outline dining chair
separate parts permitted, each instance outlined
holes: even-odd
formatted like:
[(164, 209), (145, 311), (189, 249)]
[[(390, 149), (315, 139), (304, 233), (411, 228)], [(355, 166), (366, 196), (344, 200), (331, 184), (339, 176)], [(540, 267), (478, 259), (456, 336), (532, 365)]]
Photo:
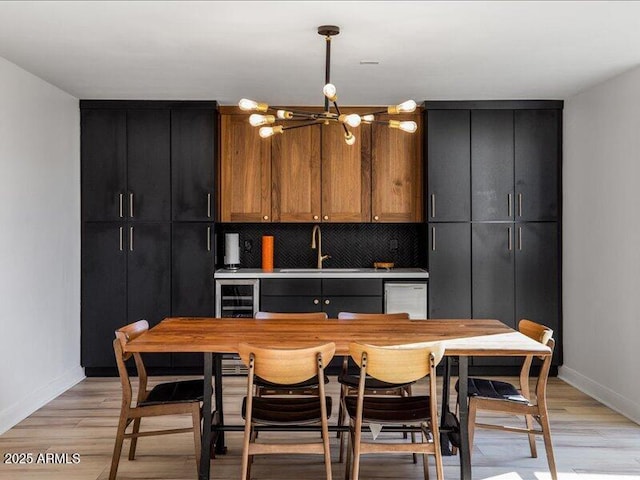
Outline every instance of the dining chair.
[[(161, 383), (148, 390), (147, 385), (148, 377), (140, 353), (124, 353), (127, 344), (148, 330), (149, 326), (147, 320), (141, 320), (116, 330), (113, 344), (117, 366), (122, 388), (122, 403), (109, 477), (110, 480), (115, 480), (124, 439), (131, 439), (128, 459), (134, 461), (138, 437), (189, 432), (193, 432), (195, 448), (196, 469), (199, 465), (201, 448), (201, 410), (200, 403), (203, 399), (203, 379)], [(188, 428), (157, 430), (140, 432), (141, 421), (142, 417), (152, 417), (164, 415), (178, 415), (189, 414), (192, 418), (192, 426)], [(138, 392), (135, 406), (131, 405), (133, 400), (131, 381), (125, 362), (133, 356), (138, 376)], [(131, 433), (126, 433), (126, 429), (133, 422)]]
[[(469, 377), (468, 382), (469, 408), (469, 446), (473, 448), (475, 428), (497, 429), (510, 432), (523, 433), (528, 435), (531, 454), (533, 458), (537, 457), (535, 435), (542, 435), (544, 442), (549, 469), (553, 480), (557, 480), (557, 474), (550, 432), (550, 426), (546, 398), (547, 381), (552, 360), (552, 355), (543, 357), (536, 383), (534, 400), (530, 391), (530, 371), (534, 356), (530, 355), (525, 357), (519, 378), (519, 389), (513, 384), (500, 381)], [(545, 326), (523, 318), (519, 323), (518, 328), (520, 332), (535, 340), (548, 346), (553, 354), (555, 343), (553, 337), (553, 330)], [(478, 410), (520, 415), (524, 415), (527, 428), (481, 423), (476, 422)], [(540, 429), (534, 428), (533, 419), (539, 424)], [(456, 383), (456, 390), (460, 387)]]
[[(314, 377), (295, 385), (282, 386), (269, 382), (258, 376), (255, 380), (256, 396), (289, 394), (290, 395), (303, 395), (313, 393), (314, 390), (318, 388), (318, 378)], [(286, 313), (278, 312), (270, 312), (258, 311), (255, 316), (256, 319), (281, 319), (285, 320), (290, 319), (303, 321), (308, 320), (325, 320), (328, 318), (325, 312)], [(325, 383), (329, 383), (329, 379), (325, 376)]]
[[(341, 385), (340, 396), (340, 401), (338, 413), (338, 425), (343, 426), (346, 419), (346, 415), (343, 408), (343, 398), (347, 395), (356, 393), (359, 385), (359, 374), (349, 374), (349, 356), (343, 356), (342, 372), (337, 379)], [(400, 384), (393, 384), (376, 379), (369, 376), (365, 378), (365, 391), (370, 394), (378, 395), (411, 396), (411, 385), (415, 382), (411, 382)], [(409, 319), (409, 313), (386, 313), (378, 314), (346, 312), (339, 312), (338, 319), (361, 320), (378, 320), (391, 321), (399, 319)], [(343, 462), (344, 442), (344, 432), (339, 431), (337, 435), (340, 439), (339, 456), (339, 462)], [(414, 454), (414, 463), (417, 463), (417, 458)], [(415, 439), (415, 433), (411, 433), (413, 439)], [(406, 439), (406, 432), (404, 436)]]
[[(247, 394), (243, 400), (242, 415), (245, 420), (244, 438), (242, 460), (242, 480), (250, 480), (250, 470), (253, 456), (264, 454), (324, 454), (326, 480), (331, 480), (331, 465), (328, 424), (328, 419), (331, 414), (331, 397), (325, 394), (324, 381), (324, 369), (334, 356), (336, 344), (330, 343), (308, 348), (292, 349), (279, 349), (263, 348), (243, 343), (239, 345), (239, 354), (244, 364), (248, 367)], [(319, 379), (318, 388), (310, 394), (298, 396), (285, 395), (281, 396), (271, 395), (264, 397), (254, 395), (254, 381), (257, 376), (279, 385), (296, 385), (315, 376)], [(259, 443), (255, 441), (259, 430), (266, 429), (285, 431), (305, 430), (306, 426), (320, 423), (322, 442), (309, 442), (267, 443), (264, 439)]]
[[(360, 381), (357, 395), (344, 396), (344, 407), (350, 419), (345, 479), (359, 480), (360, 457), (364, 454), (415, 453), (423, 455), (423, 465), (425, 480), (429, 478), (428, 455), (434, 455), (437, 476), (438, 480), (443, 480), (443, 470), (437, 409), (436, 375), (435, 368), (444, 355), (444, 344), (437, 342), (408, 346), (383, 347), (356, 343), (350, 343), (350, 355), (360, 368)], [(395, 397), (368, 395), (365, 388), (367, 375), (382, 381), (394, 384), (412, 383), (428, 376), (427, 385), (428, 395)], [(387, 431), (404, 431), (421, 432), (422, 442), (401, 443), (385, 441), (378, 435)], [(374, 440), (365, 442), (361, 437), (366, 425), (372, 433)], [(354, 461), (351, 466), (351, 455)]]

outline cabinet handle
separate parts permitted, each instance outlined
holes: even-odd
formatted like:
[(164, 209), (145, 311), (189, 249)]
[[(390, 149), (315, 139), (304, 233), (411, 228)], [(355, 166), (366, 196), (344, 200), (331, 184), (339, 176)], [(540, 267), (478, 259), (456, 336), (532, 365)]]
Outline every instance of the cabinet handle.
[(523, 195), (524, 194), (520, 193), (519, 193), (518, 196), (518, 214), (521, 218), (522, 214)]
[(522, 251), (522, 228), (520, 227), (518, 227), (518, 250)]
[(436, 251), (436, 231), (435, 227), (432, 227), (432, 233), (431, 231), (432, 241), (432, 251)]
[(508, 216), (511, 217), (512, 215), (512, 195), (510, 192), (508, 195)]
[(319, 218), (319, 216), (318, 215), (314, 215), (313, 218), (314, 220), (318, 220)]
[(378, 221), (379, 220), (379, 216), (375, 215), (374, 218), (375, 221)]
[(316, 306), (317, 305), (319, 304), (319, 300), (318, 299), (314, 299), (313, 302)]
[(431, 217), (434, 218), (436, 217), (436, 196), (435, 194), (431, 194)]
[(131, 191), (129, 194), (129, 215), (132, 219), (134, 216), (134, 195)]
[(330, 300), (328, 299), (327, 298), (324, 302), (325, 305), (329, 305), (330, 304)]
[(123, 251), (123, 226), (119, 227), (119, 250), (122, 251)]
[(119, 195), (119, 217), (122, 218), (123, 218), (124, 214), (123, 209), (123, 199), (124, 195), (125, 194), (121, 193)]
[(508, 227), (508, 250), (511, 251), (512, 249), (512, 228), (510, 227)]
[(207, 226), (207, 251), (211, 251), (211, 227), (209, 226)]
[(129, 238), (129, 249), (132, 253), (134, 250), (134, 227), (132, 226), (130, 227)]
[(263, 220), (268, 220), (269, 218), (266, 214), (264, 217), (263, 215)]
[(325, 215), (323, 217), (324, 220), (329, 220), (329, 216)]
[(208, 193), (207, 196), (207, 218), (211, 218), (211, 193)]

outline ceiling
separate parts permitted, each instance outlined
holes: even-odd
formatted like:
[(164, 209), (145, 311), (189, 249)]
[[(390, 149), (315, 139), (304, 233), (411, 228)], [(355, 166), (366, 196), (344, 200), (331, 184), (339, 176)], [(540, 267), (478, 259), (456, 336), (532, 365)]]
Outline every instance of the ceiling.
[[(360, 105), (396, 103), (405, 99), (565, 99), (590, 86), (640, 65), (640, 2), (409, 2), (393, 1), (313, 2), (273, 1), (210, 2), (168, 1), (110, 2), (0, 2), (0, 55), (78, 98), (115, 99), (217, 99), (223, 104), (235, 104), (241, 96), (276, 104), (320, 105), (324, 80), (324, 40), (315, 32), (320, 24), (340, 25), (342, 31), (332, 42), (332, 82), (336, 84), (341, 104)], [(361, 65), (360, 60), (378, 60), (379, 65)]]

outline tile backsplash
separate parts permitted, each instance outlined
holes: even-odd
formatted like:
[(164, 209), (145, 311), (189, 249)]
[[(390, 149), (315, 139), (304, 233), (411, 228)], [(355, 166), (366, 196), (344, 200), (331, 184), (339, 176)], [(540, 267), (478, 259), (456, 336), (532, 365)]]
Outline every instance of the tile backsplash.
[[(426, 256), (426, 226), (422, 224), (339, 224), (328, 223), (320, 224), (322, 236), (322, 253), (332, 257), (324, 261), (324, 268), (371, 268), (374, 261), (394, 262), (396, 267), (425, 267), (427, 263)], [(216, 224), (217, 250), (217, 268), (223, 267), (225, 233), (239, 233), (241, 268), (261, 268), (261, 239), (263, 235), (272, 235), (274, 239), (274, 268), (315, 268), (317, 261), (317, 251), (310, 248), (313, 224), (246, 224)]]

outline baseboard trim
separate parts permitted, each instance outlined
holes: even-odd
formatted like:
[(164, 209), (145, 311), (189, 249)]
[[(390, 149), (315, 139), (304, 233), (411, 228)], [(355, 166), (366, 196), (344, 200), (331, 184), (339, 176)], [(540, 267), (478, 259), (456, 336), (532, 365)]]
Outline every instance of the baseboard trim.
[(80, 365), (69, 370), (62, 375), (23, 398), (18, 400), (11, 405), (0, 412), (0, 435), (4, 433), (37, 410), (58, 396), (84, 379), (85, 377), (84, 369)]
[(640, 403), (635, 402), (621, 395), (607, 387), (587, 377), (575, 370), (566, 366), (560, 366), (558, 376), (562, 380), (605, 405), (636, 423), (640, 424)]

